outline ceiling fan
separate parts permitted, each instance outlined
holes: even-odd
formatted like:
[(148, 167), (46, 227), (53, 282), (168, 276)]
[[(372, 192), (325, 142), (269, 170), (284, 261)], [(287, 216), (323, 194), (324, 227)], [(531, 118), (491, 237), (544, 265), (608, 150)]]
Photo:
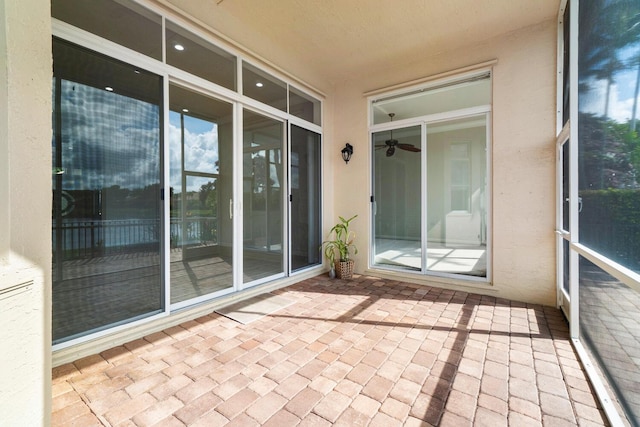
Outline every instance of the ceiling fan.
[[(376, 145), (376, 149), (387, 148), (386, 152), (386, 156), (390, 157), (394, 155), (396, 148), (412, 152), (419, 152), (422, 150), (416, 147), (412, 144), (399, 143), (397, 139), (393, 139), (393, 129), (390, 132), (390, 139), (386, 140), (384, 144), (380, 145)], [(389, 113), (390, 121), (393, 121), (393, 117), (395, 116), (395, 113)]]

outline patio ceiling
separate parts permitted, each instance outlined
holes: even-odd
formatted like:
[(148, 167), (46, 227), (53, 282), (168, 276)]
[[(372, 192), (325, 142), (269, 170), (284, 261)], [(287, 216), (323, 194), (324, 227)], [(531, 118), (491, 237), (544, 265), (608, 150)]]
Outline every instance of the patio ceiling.
[(400, 2), (375, 0), (279, 0), (275, 1), (253, 0), (166, 0), (263, 58), (322, 89), (356, 75), (391, 69), (416, 57), (427, 57), (476, 43), (554, 18), (557, 14), (560, 0), (404, 0)]

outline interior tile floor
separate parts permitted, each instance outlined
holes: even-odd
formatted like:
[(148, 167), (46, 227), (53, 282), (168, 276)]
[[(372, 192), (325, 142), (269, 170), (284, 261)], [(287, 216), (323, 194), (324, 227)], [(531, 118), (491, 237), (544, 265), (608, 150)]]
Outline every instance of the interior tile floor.
[(558, 309), (360, 275), (351, 280), (331, 280), (324, 274), (275, 292), (296, 302), (246, 326), (214, 313), (53, 369), (53, 399), (52, 426), (304, 426), (355, 425), (382, 426), (598, 426), (607, 424), (570, 342), (567, 323)]
[[(486, 263), (486, 245), (466, 245), (449, 246), (429, 241), (427, 251), (426, 268), (431, 271), (444, 273), (461, 274), (480, 276), (486, 276), (487, 270)], [(378, 238), (376, 242), (375, 253), (375, 263), (379, 265), (386, 265), (403, 268), (419, 270), (422, 268), (422, 256), (421, 243), (417, 241), (390, 239), (384, 239)]]

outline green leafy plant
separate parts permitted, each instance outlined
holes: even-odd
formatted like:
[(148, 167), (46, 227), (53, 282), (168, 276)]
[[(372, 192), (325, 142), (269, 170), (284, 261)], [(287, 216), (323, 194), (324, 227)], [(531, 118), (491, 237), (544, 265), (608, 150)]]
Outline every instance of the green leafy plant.
[(336, 259), (343, 262), (349, 260), (350, 252), (354, 254), (358, 253), (357, 248), (353, 242), (355, 238), (355, 232), (349, 230), (350, 222), (358, 216), (355, 215), (347, 220), (340, 216), (339, 215), (340, 222), (335, 225), (330, 231), (330, 235), (334, 237), (333, 239), (324, 241), (321, 246), (324, 250), (324, 254), (330, 263), (331, 268), (334, 268)]

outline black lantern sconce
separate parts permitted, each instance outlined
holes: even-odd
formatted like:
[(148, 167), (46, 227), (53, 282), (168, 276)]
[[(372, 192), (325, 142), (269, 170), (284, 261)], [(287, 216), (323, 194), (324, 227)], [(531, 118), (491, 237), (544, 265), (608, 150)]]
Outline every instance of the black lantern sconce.
[(353, 147), (350, 143), (346, 143), (345, 147), (341, 150), (342, 157), (346, 164), (347, 163), (348, 163), (352, 156), (353, 152)]

